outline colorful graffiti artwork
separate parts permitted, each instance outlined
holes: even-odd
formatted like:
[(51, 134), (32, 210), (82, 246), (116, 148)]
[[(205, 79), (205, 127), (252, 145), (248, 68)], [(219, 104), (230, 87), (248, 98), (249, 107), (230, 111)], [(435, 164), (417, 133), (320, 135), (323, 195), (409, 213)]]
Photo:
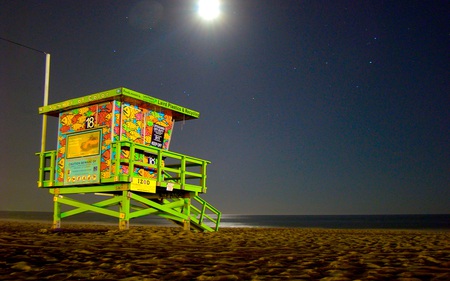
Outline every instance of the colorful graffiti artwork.
[(132, 105), (128, 103), (123, 103), (122, 108), (122, 131), (121, 140), (128, 140), (137, 143), (143, 144), (143, 138), (142, 136), (144, 124), (144, 110), (140, 108), (136, 105)]
[(57, 154), (57, 183), (64, 183), (65, 157), (67, 150), (67, 137), (74, 133), (100, 128), (102, 129), (101, 152), (102, 158), (100, 170), (102, 177), (109, 177), (110, 171), (110, 158), (108, 155), (111, 149), (111, 130), (112, 106), (112, 102), (108, 102), (103, 104), (97, 104), (67, 111), (60, 114), (60, 118)]
[[(115, 152), (112, 148), (113, 141), (122, 141), (127, 140), (131, 142), (168, 150), (172, 133), (174, 122), (171, 111), (157, 107), (149, 108), (144, 106), (144, 104), (133, 104), (122, 101), (114, 100), (108, 102), (87, 106), (66, 111), (60, 113), (60, 118), (57, 154), (57, 185), (64, 185), (64, 180), (65, 164), (67, 156), (67, 137), (75, 133), (79, 133), (89, 130), (100, 130), (100, 179), (108, 179), (112, 177), (115, 169), (112, 159), (115, 159)], [(156, 170), (150, 167), (135, 167), (131, 172), (126, 164), (122, 164), (119, 168), (120, 174), (137, 176), (149, 178), (156, 178)], [(156, 155), (135, 153), (134, 157), (141, 162), (152, 165), (156, 165)], [(129, 151), (123, 148), (120, 158), (129, 158)]]
[[(162, 110), (158, 111), (148, 109), (127, 103), (122, 103), (122, 129), (121, 140), (129, 140), (133, 142), (165, 149), (169, 149), (170, 138), (173, 126), (173, 120), (171, 112), (168, 110)], [(135, 167), (133, 171), (133, 175), (149, 178), (156, 178), (156, 170), (148, 167)], [(134, 156), (136, 160), (149, 164), (155, 164), (156, 156), (136, 153)], [(126, 164), (121, 166), (120, 169), (122, 174), (127, 174), (130, 172)], [(121, 153), (121, 158), (129, 158), (129, 151), (124, 149)]]
[(101, 178), (109, 178), (111, 175), (111, 154), (112, 132), (111, 128), (113, 113), (112, 111), (113, 105), (112, 101), (108, 103), (102, 104), (99, 105), (98, 110), (97, 125), (102, 128), (101, 158), (100, 167), (100, 174)]
[(146, 120), (146, 125), (145, 144), (154, 146), (168, 150), (169, 148), (170, 140), (174, 122), (173, 121), (172, 115), (171, 111), (167, 110), (163, 110), (159, 111), (149, 111)]

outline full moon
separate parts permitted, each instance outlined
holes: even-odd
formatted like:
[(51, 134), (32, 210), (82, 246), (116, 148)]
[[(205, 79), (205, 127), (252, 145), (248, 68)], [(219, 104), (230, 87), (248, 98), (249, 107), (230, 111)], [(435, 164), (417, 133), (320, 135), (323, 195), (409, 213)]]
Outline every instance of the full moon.
[(212, 20), (216, 18), (220, 15), (220, 5), (219, 0), (199, 0), (198, 3), (198, 12), (199, 16), (206, 20)]

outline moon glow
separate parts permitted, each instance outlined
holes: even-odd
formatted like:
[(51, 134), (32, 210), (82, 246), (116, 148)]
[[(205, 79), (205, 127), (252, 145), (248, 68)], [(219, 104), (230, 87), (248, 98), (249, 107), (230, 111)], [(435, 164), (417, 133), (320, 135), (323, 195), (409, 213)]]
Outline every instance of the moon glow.
[(205, 20), (209, 21), (217, 18), (220, 14), (220, 4), (219, 0), (199, 0), (198, 3), (198, 12), (199, 16)]

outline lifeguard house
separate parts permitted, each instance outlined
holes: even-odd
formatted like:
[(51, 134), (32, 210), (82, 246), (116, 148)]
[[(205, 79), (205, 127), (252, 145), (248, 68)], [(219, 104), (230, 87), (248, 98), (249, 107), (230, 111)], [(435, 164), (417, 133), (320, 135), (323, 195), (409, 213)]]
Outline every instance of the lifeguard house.
[[(129, 229), (131, 219), (149, 215), (156, 215), (181, 225), (185, 230), (206, 231), (218, 231), (221, 213), (198, 195), (207, 192), (206, 178), (209, 161), (170, 151), (169, 147), (175, 122), (199, 118), (199, 112), (125, 88), (114, 89), (40, 107), (38, 113), (59, 118), (57, 145), (57, 150), (39, 152), (39, 169), (38, 188), (47, 188), (53, 196), (54, 208), (53, 229), (59, 229), (63, 218), (87, 212), (92, 212), (118, 218), (120, 230)], [(91, 198), (81, 201), (72, 197), (77, 194), (84, 194)], [(98, 195), (105, 195), (101, 201), (90, 203)]]

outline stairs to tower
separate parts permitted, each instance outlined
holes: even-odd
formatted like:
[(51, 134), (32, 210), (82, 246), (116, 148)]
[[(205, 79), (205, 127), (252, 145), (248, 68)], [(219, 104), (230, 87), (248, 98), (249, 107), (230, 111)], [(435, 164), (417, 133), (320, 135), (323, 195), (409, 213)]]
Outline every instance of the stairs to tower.
[[(197, 195), (191, 198), (191, 202), (189, 216), (189, 224), (190, 230), (200, 232), (211, 232), (218, 231), (221, 217), (221, 212), (219, 211), (209, 203)], [(176, 201), (180, 201), (185, 200), (182, 198), (176, 198), (172, 199), (164, 199), (164, 204), (172, 203)], [(178, 220), (167, 218), (171, 221), (178, 225), (184, 226), (184, 222)], [(178, 207), (173, 209), (183, 214), (183, 207)]]

